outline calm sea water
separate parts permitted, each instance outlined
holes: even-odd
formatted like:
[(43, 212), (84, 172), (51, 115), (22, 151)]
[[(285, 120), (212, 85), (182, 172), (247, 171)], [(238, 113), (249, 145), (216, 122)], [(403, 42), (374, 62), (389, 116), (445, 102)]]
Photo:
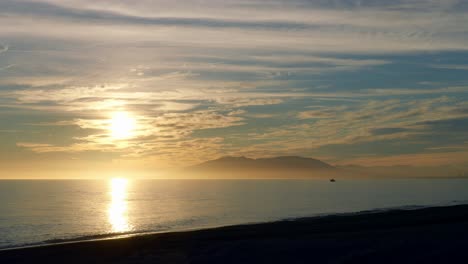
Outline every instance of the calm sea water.
[(431, 180), (340, 180), (334, 183), (323, 180), (132, 180), (115, 179), (106, 181), (102, 180), (26, 181), (0, 181), (0, 249), (22, 245), (48, 243), (59, 240), (84, 239), (136, 233), (166, 231), (245, 223), (271, 221), (280, 219), (408, 206), (425, 206), (464, 203), (468, 200), (468, 180), (463, 179)]

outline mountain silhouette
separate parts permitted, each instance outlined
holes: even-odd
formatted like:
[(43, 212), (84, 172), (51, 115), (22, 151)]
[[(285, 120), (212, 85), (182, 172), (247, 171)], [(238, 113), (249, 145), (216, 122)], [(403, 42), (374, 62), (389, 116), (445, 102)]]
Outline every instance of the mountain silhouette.
[(241, 156), (237, 157), (226, 156), (218, 159), (208, 161), (189, 167), (189, 169), (198, 170), (274, 170), (332, 170), (336, 168), (331, 165), (316, 159), (296, 156), (284, 156), (268, 158), (262, 158), (254, 159)]

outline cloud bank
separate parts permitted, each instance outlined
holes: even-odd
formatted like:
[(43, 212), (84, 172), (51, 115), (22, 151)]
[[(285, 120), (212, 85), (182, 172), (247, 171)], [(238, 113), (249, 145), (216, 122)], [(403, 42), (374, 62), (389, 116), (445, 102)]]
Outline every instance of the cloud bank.
[[(46, 157), (52, 160), (63, 157), (84, 162), (88, 159), (141, 163), (156, 167), (187, 165), (225, 155), (244, 155), (255, 157), (290, 155), (321, 157), (338, 164), (391, 164), (410, 156), (415, 163), (425, 164), (423, 157), (453, 157), (466, 150), (468, 119), (468, 78), (466, 74), (468, 55), (468, 5), (462, 0), (360, 1), (281, 1), (277, 0), (251, 1), (134, 1), (46, 0), (28, 1), (0, 1), (0, 106), (2, 162), (19, 162), (23, 159), (37, 160)], [(115, 141), (109, 128), (110, 117), (116, 110), (131, 113), (137, 125), (131, 138)], [(443, 158), (439, 165), (465, 162), (464, 160)], [(16, 135), (1, 131), (20, 131)]]

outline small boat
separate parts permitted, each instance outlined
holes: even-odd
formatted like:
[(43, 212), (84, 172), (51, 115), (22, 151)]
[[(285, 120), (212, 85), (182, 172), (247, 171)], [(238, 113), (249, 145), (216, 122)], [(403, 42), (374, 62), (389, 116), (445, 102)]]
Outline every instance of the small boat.
[(336, 180), (332, 178), (331, 180), (330, 178), (330, 182), (336, 182)]

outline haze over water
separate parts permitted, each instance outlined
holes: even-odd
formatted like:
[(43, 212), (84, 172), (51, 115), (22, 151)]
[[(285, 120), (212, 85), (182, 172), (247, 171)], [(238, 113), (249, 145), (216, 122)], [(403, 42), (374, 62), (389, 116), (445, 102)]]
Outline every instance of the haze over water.
[(468, 179), (446, 179), (340, 180), (333, 184), (325, 180), (139, 180), (114, 179), (110, 180), (16, 181), (0, 181), (0, 248), (4, 248), (28, 244), (46, 243), (60, 240), (101, 238), (121, 234), (166, 231), (245, 223), (271, 221), (280, 219), (386, 208), (413, 206), (442, 205), (468, 202)]

